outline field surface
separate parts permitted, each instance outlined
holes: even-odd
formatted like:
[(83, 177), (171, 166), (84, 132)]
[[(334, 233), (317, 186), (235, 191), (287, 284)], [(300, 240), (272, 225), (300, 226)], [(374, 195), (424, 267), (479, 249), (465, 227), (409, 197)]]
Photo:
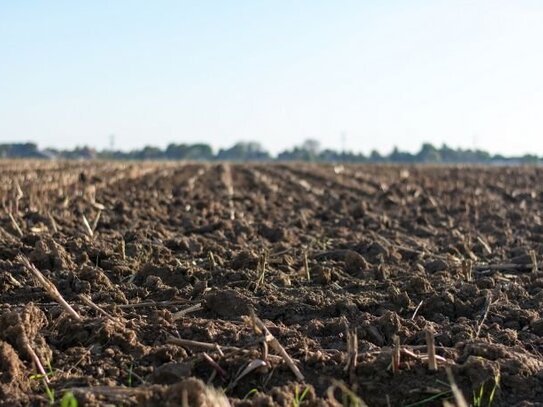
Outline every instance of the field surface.
[(543, 406), (543, 212), (543, 168), (495, 168), (167, 163), (51, 162), (1, 161), (0, 172), (0, 406), (72, 404), (77, 405), (214, 406), (441, 406), (445, 400), (460, 406), (455, 382), (469, 406)]

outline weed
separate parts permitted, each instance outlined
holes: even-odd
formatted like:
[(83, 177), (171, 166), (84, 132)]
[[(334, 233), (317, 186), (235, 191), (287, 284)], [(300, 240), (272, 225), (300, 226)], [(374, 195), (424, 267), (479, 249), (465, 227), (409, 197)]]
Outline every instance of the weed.
[(445, 398), (451, 394), (452, 392), (451, 390), (447, 390), (433, 395), (426, 398), (417, 402), (410, 404), (404, 407), (418, 407), (423, 406), (432, 401), (440, 399)]
[(30, 376), (30, 380), (40, 380), (42, 381), (45, 388), (45, 393), (46, 397), (48, 400), (50, 405), (54, 405), (55, 401), (55, 393), (54, 389), (50, 388), (48, 382), (48, 378), (54, 375), (54, 371), (52, 367), (50, 362), (47, 363), (48, 369), (49, 371), (45, 374), (38, 374), (32, 375)]
[(295, 391), (295, 396), (294, 400), (293, 407), (299, 407), (306, 397), (308, 393), (310, 388), (309, 387), (305, 387), (303, 391), (300, 394), (299, 389), (299, 388), (300, 387), (296, 386)]
[(476, 407), (482, 407), (483, 400), (484, 394), (484, 382), (479, 388), (479, 390), (477, 394), (474, 390), (473, 395), (473, 406)]
[(78, 402), (74, 395), (71, 391), (67, 391), (69, 392), (65, 392), (60, 402), (60, 407), (78, 407)]
[(243, 398), (243, 400), (246, 400), (251, 397), (257, 393), (258, 393), (258, 390), (255, 388), (251, 389)]
[(45, 374), (35, 374), (30, 376), (29, 379), (32, 380), (37, 380), (35, 381), (46, 379), (44, 378), (49, 377), (52, 375), (49, 373)]
[(132, 381), (133, 383), (132, 376), (133, 364), (130, 364), (130, 366), (128, 372), (127, 386), (130, 387), (132, 387)]
[(499, 388), (500, 380), (500, 371), (498, 371), (495, 376), (494, 379), (494, 385), (489, 395), (489, 399), (488, 404), (490, 406), (492, 405), (496, 394), (497, 389)]
[[(339, 404), (344, 407), (367, 407), (367, 404), (342, 382), (341, 381), (333, 380), (332, 385), (328, 388), (327, 393), (328, 399), (333, 403)], [(342, 398), (341, 403), (335, 398), (334, 393), (336, 389), (340, 389)]]
[(482, 407), (485, 405), (488, 407), (491, 407), (494, 401), (496, 394), (498, 387), (499, 389), (500, 377), (500, 372), (498, 371), (494, 378), (494, 385), (492, 389), (488, 394), (488, 397), (486, 397), (486, 405), (484, 402), (486, 394), (485, 389), (484, 383), (480, 386), (477, 392), (473, 391), (473, 407)]
[(50, 406), (51, 405), (54, 405), (55, 401), (55, 391), (49, 387), (47, 383), (44, 382), (46, 395), (49, 401)]

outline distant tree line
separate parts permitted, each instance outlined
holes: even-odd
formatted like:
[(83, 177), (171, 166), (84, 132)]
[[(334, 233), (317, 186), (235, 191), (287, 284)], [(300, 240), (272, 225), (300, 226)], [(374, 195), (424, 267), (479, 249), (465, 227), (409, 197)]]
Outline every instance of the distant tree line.
[(0, 144), (0, 158), (80, 159), (146, 160), (199, 160), (206, 161), (219, 160), (242, 161), (301, 161), (324, 162), (367, 163), (453, 163), (508, 164), (543, 164), (543, 158), (535, 155), (526, 155), (514, 157), (508, 157), (501, 155), (492, 155), (486, 151), (467, 149), (454, 149), (444, 144), (440, 148), (428, 143), (423, 144), (419, 152), (411, 153), (394, 148), (392, 152), (387, 155), (383, 155), (374, 150), (368, 155), (346, 151), (338, 151), (330, 149), (322, 149), (318, 141), (314, 140), (307, 140), (301, 145), (281, 152), (274, 157), (257, 142), (240, 142), (227, 149), (220, 149), (215, 153), (211, 146), (203, 143), (191, 144), (170, 144), (164, 149), (151, 146), (147, 146), (139, 150), (127, 151), (116, 151), (108, 150), (98, 151), (89, 147), (78, 147), (72, 150), (41, 149), (34, 143), (22, 143)]

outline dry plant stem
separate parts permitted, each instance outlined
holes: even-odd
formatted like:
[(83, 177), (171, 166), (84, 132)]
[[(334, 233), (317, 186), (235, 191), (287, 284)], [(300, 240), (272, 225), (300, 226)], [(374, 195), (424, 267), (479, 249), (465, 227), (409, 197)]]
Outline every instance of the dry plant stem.
[(13, 227), (16, 231), (20, 238), (21, 236), (21, 239), (24, 235), (22, 231), (16, 221), (12, 214), (9, 211), (8, 213), (9, 217)]
[(468, 407), (468, 404), (465, 399), (464, 396), (458, 387), (454, 379), (451, 369), (447, 366), (446, 370), (451, 389), (455, 399), (457, 406), (458, 407)]
[(16, 200), (18, 200), (22, 199), (24, 195), (22, 190), (18, 181), (15, 181), (16, 191), (17, 193)]
[(92, 229), (85, 215), (82, 215), (82, 218), (83, 224), (87, 233), (90, 238), (93, 238), (93, 234), (94, 234)]
[(188, 393), (186, 389), (183, 389), (182, 391), (181, 398), (182, 396), (181, 406), (184, 407), (190, 407), (189, 402)]
[(85, 304), (89, 306), (95, 310), (99, 313), (103, 315), (107, 318), (113, 321), (117, 321), (108, 313), (103, 309), (93, 302), (90, 298), (83, 294), (80, 294), (79, 297)]
[(257, 359), (247, 364), (247, 365), (237, 376), (234, 380), (229, 386), (230, 390), (237, 386), (237, 383), (244, 377), (253, 371), (259, 368), (268, 366), (266, 365), (268, 364), (264, 361), (259, 359)]
[[(202, 350), (206, 350), (219, 352), (220, 356), (224, 356), (223, 350), (228, 352), (241, 353), (245, 353), (249, 352), (249, 349), (245, 349), (232, 346), (221, 346), (215, 343), (201, 342), (197, 341), (193, 341), (189, 339), (182, 339), (171, 336), (165, 342), (175, 345), (181, 346), (185, 348), (194, 348)], [(269, 354), (268, 359), (272, 359), (278, 361), (283, 360), (282, 356), (270, 355)]]
[(109, 308), (130, 309), (130, 308), (153, 307), (165, 307), (183, 304), (185, 304), (188, 302), (184, 300), (180, 300), (176, 301), (172, 300), (173, 301), (157, 301), (159, 302), (151, 301), (144, 302), (129, 304), (112, 304), (108, 305)]
[(489, 294), (486, 299), (485, 308), (485, 310), (480, 322), (479, 323), (477, 327), (476, 336), (476, 338), (478, 338), (480, 334), (482, 327), (488, 316), (489, 310), (492, 303), (491, 299), (491, 295)]
[(101, 216), (102, 211), (100, 210), (98, 210), (98, 212), (93, 222), (92, 228), (93, 236), (96, 231), (98, 224), (99, 221)]
[(288, 253), (297, 250), (294, 248), (288, 248), (290, 249), (286, 249), (270, 254), (270, 256), (269, 257), (273, 259)]
[(262, 359), (267, 362), (269, 355), (269, 350), (268, 345), (265, 339), (266, 338), (262, 338), (261, 345), (262, 343)]
[(126, 255), (125, 240), (122, 238), (120, 242), (120, 248), (121, 256), (122, 260), (126, 260)]
[(227, 373), (222, 369), (218, 363), (213, 360), (208, 354), (204, 352), (203, 355), (206, 360), (215, 370), (220, 375), (222, 379), (225, 379), (227, 375)]
[(261, 254), (257, 267), (258, 277), (256, 285), (254, 292), (256, 293), (260, 287), (264, 284), (266, 271), (267, 256), (267, 252), (265, 251)]
[(255, 325), (264, 333), (266, 341), (280, 355), (299, 381), (304, 381), (304, 377), (292, 359), (283, 347), (271, 333), (260, 319), (254, 315), (253, 318)]
[(308, 257), (307, 252), (304, 252), (304, 267), (305, 273), (307, 277), (307, 280), (310, 281), (310, 273), (308, 261)]
[(19, 201), (23, 198), (24, 194), (23, 194), (22, 190), (18, 181), (15, 181), (16, 196), (15, 197), (15, 213), (18, 214), (19, 212)]
[(33, 349), (30, 345), (28, 341), (28, 339), (27, 338), (24, 342), (27, 351), (30, 355), (39, 373), (43, 376), (43, 380), (47, 383), (49, 383), (49, 379), (41, 362), (39, 358)]
[(479, 236), (477, 236), (477, 238), (478, 242), (482, 245), (485, 250), (487, 254), (491, 254), (492, 252), (492, 250), (488, 243)]
[(174, 321), (179, 319), (185, 316), (186, 314), (200, 310), (202, 307), (201, 303), (197, 303), (197, 304), (180, 311), (173, 314), (172, 317)]
[(40, 284), (52, 299), (59, 303), (68, 313), (71, 317), (78, 321), (82, 321), (82, 318), (65, 300), (57, 289), (55, 285), (52, 283), (23, 255), (19, 255), (17, 258), (34, 277)]
[(532, 263), (532, 272), (534, 272), (534, 273), (538, 271), (538, 263), (536, 254), (535, 250), (530, 250), (530, 256)]
[(436, 358), (435, 345), (434, 336), (432, 332), (428, 330), (427, 329), (426, 334), (427, 351), (428, 357), (428, 366), (429, 370), (434, 371), (438, 370), (437, 369), (437, 362)]
[[(409, 350), (402, 347), (401, 352), (402, 354), (413, 358), (419, 360), (428, 360), (429, 356), (426, 354), (416, 354)], [(435, 360), (443, 362), (447, 362), (447, 359), (441, 356), (437, 355), (435, 355)]]
[(56, 222), (51, 214), (52, 213), (48, 213), (48, 216), (49, 222), (54, 232), (57, 233), (58, 231), (58, 227)]
[(352, 377), (357, 366), (358, 352), (358, 339), (356, 330), (350, 331), (347, 325), (346, 329), (347, 351), (348, 354), (347, 361), (344, 371), (349, 372)]
[(423, 303), (423, 300), (421, 300), (419, 304), (417, 306), (411, 318), (411, 320), (414, 320), (419, 310)]
[(85, 351), (78, 361), (73, 365), (72, 365), (66, 373), (68, 375), (72, 374), (72, 371), (76, 369), (84, 360), (86, 357), (90, 355), (92, 350), (96, 345), (93, 344), (87, 349)]
[[(401, 348), (402, 351), (406, 349), (408, 349), (411, 351), (417, 350), (419, 351), (423, 351), (427, 350), (427, 345), (403, 345)], [(455, 348), (443, 346), (435, 346), (435, 348), (444, 351), (453, 351), (456, 349)], [(364, 354), (369, 355), (374, 354), (378, 354), (385, 351), (384, 347), (383, 349), (378, 351), (374, 351), (364, 352)], [(393, 352), (394, 348), (392, 348)], [(438, 357), (438, 355), (435, 356)]]
[(353, 382), (355, 378), (357, 364), (358, 356), (358, 338), (356, 329), (351, 332), (349, 339), (350, 343), (349, 356), (349, 371), (350, 381)]
[(227, 351), (243, 351), (243, 349), (237, 347), (227, 346), (220, 346), (215, 343), (210, 343), (190, 340), (172, 337), (169, 337), (167, 340), (168, 343), (178, 345), (183, 347), (203, 349), (203, 350), (220, 351), (221, 349)]
[(90, 387), (73, 387), (69, 389), (74, 393), (79, 394), (89, 394), (97, 396), (106, 397), (108, 402), (123, 405), (135, 405), (137, 402), (137, 396), (145, 394), (146, 390), (146, 386), (141, 386), (128, 388), (123, 386), (92, 386)]
[(401, 353), (400, 340), (398, 336), (394, 336), (394, 347), (392, 355), (392, 370), (394, 374), (398, 373), (400, 369), (401, 355)]
[(7, 274), (6, 272), (6, 276), (10, 281), (10, 282), (19, 288), (23, 287), (23, 285), (8, 272)]
[(228, 163), (223, 166), (223, 174), (222, 179), (225, 186), (227, 192), (229, 212), (229, 216), (230, 220), (235, 220), (235, 210), (233, 198), (234, 198), (234, 190), (231, 171), (231, 167)]
[(208, 254), (212, 269), (215, 270), (217, 266), (214, 255), (212, 251), (209, 251)]
[[(476, 264), (473, 268), (477, 271), (491, 270), (514, 271), (533, 271), (533, 263), (523, 264), (504, 263), (502, 264)], [(538, 267), (535, 271), (539, 271)]]
[(472, 267), (473, 269), (472, 261), (468, 259), (469, 260), (464, 260), (462, 263), (462, 271), (466, 281), (471, 281), (472, 279)]

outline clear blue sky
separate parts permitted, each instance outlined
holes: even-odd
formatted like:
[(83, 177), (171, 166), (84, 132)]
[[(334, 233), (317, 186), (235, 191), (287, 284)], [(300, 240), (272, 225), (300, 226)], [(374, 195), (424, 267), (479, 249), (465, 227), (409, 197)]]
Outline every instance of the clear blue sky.
[(414, 152), (425, 141), (513, 154), (531, 152), (543, 155), (543, 2), (538, 0), (418, 1), (309, 0), (185, 1), (32, 1), (0, 1), (0, 142), (34, 140), (42, 146), (66, 147), (87, 144), (101, 148), (109, 146), (109, 134), (116, 134), (116, 148), (132, 149), (148, 144), (164, 146), (171, 142), (208, 142), (215, 147), (227, 146), (239, 140), (257, 140), (273, 152), (315, 137), (326, 147), (341, 147), (341, 133), (345, 131), (347, 149), (368, 152), (374, 148), (387, 153), (395, 146)]

